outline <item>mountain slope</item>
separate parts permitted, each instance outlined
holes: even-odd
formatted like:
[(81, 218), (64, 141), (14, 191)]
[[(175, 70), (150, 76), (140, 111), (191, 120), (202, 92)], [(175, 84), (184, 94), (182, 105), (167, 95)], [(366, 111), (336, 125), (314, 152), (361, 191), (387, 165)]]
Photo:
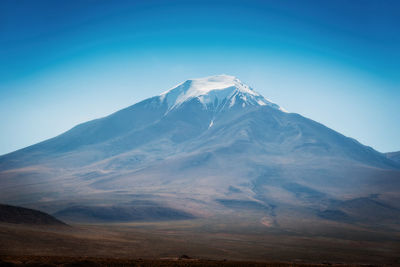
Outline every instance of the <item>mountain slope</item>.
[[(161, 202), (169, 207), (199, 216), (230, 213), (234, 210), (239, 210), (236, 214), (246, 214), (246, 207), (263, 207), (249, 209), (279, 224), (279, 217), (294, 208), (303, 216), (327, 219), (324, 213), (351, 199), (368, 198), (373, 195), (373, 201), (365, 201), (366, 205), (373, 203), (396, 203), (400, 187), (400, 169), (399, 164), (373, 149), (298, 114), (288, 113), (232, 76), (219, 75), (200, 79), (189, 80), (158, 96), (150, 98), (106, 117), (81, 124), (61, 135), (38, 144), (0, 157), (0, 181), (3, 193), (0, 199), (23, 205), (27, 200), (34, 205), (44, 205), (52, 212), (73, 206), (98, 204), (116, 205), (125, 204), (135, 199)], [(242, 203), (233, 206), (226, 203)], [(27, 197), (21, 198), (21, 191)]]
[(392, 152), (386, 153), (385, 154), (389, 159), (398, 163), (400, 163), (400, 151), (396, 152)]
[(1, 204), (0, 205), (0, 222), (16, 224), (42, 225), (53, 225), (63, 226), (67, 225), (52, 216), (40, 211), (19, 207)]

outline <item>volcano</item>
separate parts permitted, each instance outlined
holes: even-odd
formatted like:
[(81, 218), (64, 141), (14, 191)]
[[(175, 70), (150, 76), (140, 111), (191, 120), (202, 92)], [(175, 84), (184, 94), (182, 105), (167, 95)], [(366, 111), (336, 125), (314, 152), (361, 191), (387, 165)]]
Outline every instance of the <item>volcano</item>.
[(400, 166), (398, 162), (377, 151), (312, 120), (295, 113), (290, 113), (261, 95), (235, 77), (227, 75), (218, 75), (204, 78), (188, 80), (157, 96), (145, 100), (105, 117), (83, 123), (56, 137), (0, 157), (0, 202), (37, 208), (53, 213), (64, 220), (97, 221), (122, 221), (127, 218), (144, 218), (148, 220), (188, 219), (197, 217), (232, 216), (258, 221), (269, 227), (285, 227), (288, 221), (299, 221), (304, 218), (320, 221), (332, 221), (349, 224), (383, 225), (399, 229), (400, 213)]

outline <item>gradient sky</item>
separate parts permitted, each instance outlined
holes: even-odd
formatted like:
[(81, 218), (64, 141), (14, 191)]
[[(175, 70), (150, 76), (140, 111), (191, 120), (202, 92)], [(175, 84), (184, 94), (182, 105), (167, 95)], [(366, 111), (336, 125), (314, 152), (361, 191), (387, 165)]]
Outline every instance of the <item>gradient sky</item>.
[(158, 94), (187, 79), (219, 74), (234, 75), (269, 99), (291, 112), (296, 112), (319, 122), (382, 152), (400, 150), (400, 1), (394, 0), (277, 1), (117, 1), (73, 0), (45, 1), (1, 0), (0, 5), (0, 154), (7, 153), (57, 135), (82, 122), (104, 116), (144, 99)]

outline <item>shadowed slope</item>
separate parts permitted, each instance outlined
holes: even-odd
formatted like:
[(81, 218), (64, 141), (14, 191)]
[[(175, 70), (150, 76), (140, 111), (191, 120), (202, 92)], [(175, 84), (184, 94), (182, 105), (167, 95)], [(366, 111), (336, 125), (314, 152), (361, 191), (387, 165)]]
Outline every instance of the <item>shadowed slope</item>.
[(42, 225), (66, 225), (66, 224), (52, 216), (43, 212), (31, 209), (1, 204), (0, 205), (0, 222), (16, 224)]

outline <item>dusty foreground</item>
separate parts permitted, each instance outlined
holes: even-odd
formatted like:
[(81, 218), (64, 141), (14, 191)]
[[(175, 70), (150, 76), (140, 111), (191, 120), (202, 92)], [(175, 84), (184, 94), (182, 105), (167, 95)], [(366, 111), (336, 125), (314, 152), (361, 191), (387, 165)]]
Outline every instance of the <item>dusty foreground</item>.
[(245, 223), (216, 221), (190, 220), (174, 222), (86, 225), (73, 225), (66, 227), (37, 227), (8, 224), (0, 224), (0, 257), (3, 261), (1, 265), (7, 263), (25, 266), (30, 264), (44, 266), (96, 266), (100, 265), (115, 266), (279, 266), (299, 266), (329, 264), (348, 264), (361, 265), (366, 264), (396, 266), (400, 265), (400, 249), (399, 234), (385, 233), (355, 229), (329, 228), (319, 229), (313, 226), (300, 232), (276, 229), (260, 226), (252, 226)]
[(298, 267), (331, 266), (364, 266), (362, 265), (328, 264), (312, 264), (298, 263), (276, 262), (262, 262), (240, 261), (216, 260), (194, 259), (179, 258), (175, 259), (159, 259), (155, 260), (145, 259), (133, 259), (99, 258), (67, 257), (45, 256), (10, 256), (4, 257), (0, 257), (0, 266), (42, 266), (63, 266), (67, 267), (78, 266), (147, 266), (207, 266), (225, 266), (238, 267), (242, 266), (261, 267)]

